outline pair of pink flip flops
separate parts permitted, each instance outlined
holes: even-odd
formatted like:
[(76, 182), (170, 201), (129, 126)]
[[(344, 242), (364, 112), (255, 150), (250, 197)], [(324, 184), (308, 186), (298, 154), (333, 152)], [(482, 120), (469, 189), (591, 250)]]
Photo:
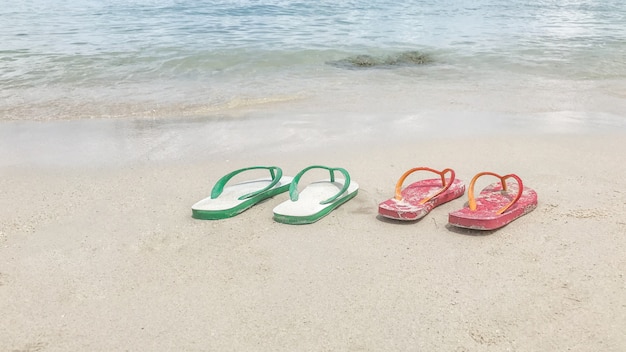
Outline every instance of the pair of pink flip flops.
[[(470, 183), (468, 194), (469, 199), (463, 208), (449, 214), (449, 223), (454, 226), (478, 230), (492, 230), (500, 228), (535, 209), (537, 205), (537, 195), (535, 191), (523, 185), (522, 181), (517, 175), (511, 174), (502, 176), (492, 172), (482, 172), (474, 176)], [(407, 221), (420, 219), (430, 212), (433, 208), (462, 196), (465, 192), (465, 186), (463, 182), (455, 178), (455, 173), (451, 168), (440, 171), (425, 167), (416, 167), (405, 172), (400, 178), (396, 185), (395, 196), (379, 204), (379, 214), (387, 218)], [(439, 178), (420, 180), (402, 188), (407, 177), (417, 171), (427, 171), (439, 174)], [(478, 178), (485, 175), (496, 176), (501, 180), (484, 188), (476, 198), (474, 194), (474, 187)], [(512, 178), (515, 182), (506, 182)]]

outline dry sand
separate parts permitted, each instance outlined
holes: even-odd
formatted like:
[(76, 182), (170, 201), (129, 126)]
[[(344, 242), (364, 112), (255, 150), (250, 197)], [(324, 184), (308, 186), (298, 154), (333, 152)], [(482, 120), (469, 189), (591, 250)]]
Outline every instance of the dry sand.
[[(78, 163), (39, 165), (19, 162), (21, 155), (2, 155), (0, 190), (0, 351), (571, 351), (626, 351), (626, 135), (619, 133), (591, 134), (508, 134), (476, 137), (459, 136), (396, 141), (380, 136), (379, 143), (338, 141), (326, 147), (283, 150), (279, 144), (246, 155), (234, 151), (227, 157), (212, 153), (191, 158), (82, 165)], [(467, 182), (477, 171), (514, 172), (539, 193), (538, 209), (496, 232), (484, 233), (459, 230), (447, 226), (447, 213), (464, 205), (462, 198), (438, 207), (421, 221), (404, 224), (377, 218), (377, 203), (392, 196), (396, 179), (407, 169), (418, 165), (455, 168), (457, 177)], [(285, 193), (233, 218), (220, 221), (192, 220), (190, 205), (208, 195), (213, 182), (228, 171), (250, 165), (278, 165), (291, 176), (311, 163), (345, 167), (361, 187), (358, 196), (315, 224), (300, 227), (273, 222), (271, 208), (288, 197)]]

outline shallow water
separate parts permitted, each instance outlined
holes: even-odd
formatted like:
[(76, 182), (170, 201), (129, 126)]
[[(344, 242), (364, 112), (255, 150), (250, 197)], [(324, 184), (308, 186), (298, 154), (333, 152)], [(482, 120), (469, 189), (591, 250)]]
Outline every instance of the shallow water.
[[(25, 120), (125, 117), (159, 117), (206, 116), (242, 109), (288, 104), (292, 102), (309, 103), (307, 110), (314, 110), (318, 104), (337, 104), (338, 110), (369, 111), (374, 96), (402, 109), (414, 109), (413, 94), (433, 86), (452, 88), (440, 90), (443, 96), (483, 87), (512, 86), (510, 94), (556, 82), (555, 86), (585, 86), (592, 80), (602, 94), (623, 98), (626, 67), (626, 3), (620, 0), (592, 1), (556, 1), (552, 0), (512, 1), (480, 0), (462, 4), (454, 1), (350, 1), (337, 3), (332, 1), (300, 2), (281, 0), (202, 1), (186, 2), (171, 0), (95, 1), (88, 0), (64, 1), (26, 0), (0, 9), (0, 119)], [(389, 59), (417, 51), (429, 58), (426, 64), (389, 64)], [(375, 65), (336, 65), (356, 57), (371, 57)], [(483, 91), (488, 95), (498, 88)]]

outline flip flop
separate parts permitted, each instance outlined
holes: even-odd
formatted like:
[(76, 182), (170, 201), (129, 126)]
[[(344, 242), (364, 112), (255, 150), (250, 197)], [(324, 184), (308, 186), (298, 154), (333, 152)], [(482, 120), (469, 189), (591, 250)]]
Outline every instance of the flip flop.
[[(342, 204), (353, 198), (357, 195), (359, 187), (357, 183), (351, 181), (349, 173), (344, 168), (331, 168), (324, 166), (313, 165), (306, 168), (301, 171), (294, 177), (289, 189), (290, 199), (280, 204), (274, 208), (274, 219), (278, 222), (289, 224), (307, 224), (315, 222), (327, 215), (333, 210)], [(312, 169), (325, 169), (330, 171), (330, 178), (309, 184), (300, 192), (297, 191), (298, 183), (303, 174)], [(342, 173), (345, 179), (335, 178), (335, 171)]]
[[(447, 169), (440, 171), (425, 167), (417, 167), (407, 171), (401, 176), (396, 185), (395, 192), (395, 197), (380, 203), (378, 212), (382, 216), (388, 218), (397, 220), (410, 221), (420, 219), (430, 212), (433, 208), (457, 198), (463, 195), (465, 191), (465, 186), (461, 180), (455, 179), (455, 172), (451, 169)], [(407, 177), (417, 171), (429, 171), (440, 175), (441, 178), (420, 180), (409, 185), (402, 189), (402, 185)], [(446, 173), (450, 173), (450, 179), (445, 178)]]
[[(293, 177), (283, 176), (282, 169), (274, 166), (256, 166), (236, 170), (224, 176), (216, 182), (211, 192), (211, 196), (196, 203), (192, 206), (192, 217), (197, 219), (212, 220), (223, 219), (235, 216), (263, 200), (287, 191)], [(270, 178), (257, 179), (226, 186), (227, 182), (233, 177), (243, 172), (258, 169), (267, 169), (270, 173)]]
[[(470, 184), (468, 194), (469, 200), (465, 207), (449, 214), (449, 223), (454, 226), (478, 230), (492, 230), (500, 228), (535, 209), (537, 205), (537, 195), (535, 191), (523, 185), (522, 181), (516, 174), (511, 174), (503, 176), (490, 172), (483, 172), (475, 175)], [(474, 186), (477, 179), (484, 175), (490, 175), (499, 178), (500, 182), (492, 184), (483, 189), (477, 198), (474, 197)], [(514, 179), (517, 183), (507, 183), (506, 180), (510, 178)]]

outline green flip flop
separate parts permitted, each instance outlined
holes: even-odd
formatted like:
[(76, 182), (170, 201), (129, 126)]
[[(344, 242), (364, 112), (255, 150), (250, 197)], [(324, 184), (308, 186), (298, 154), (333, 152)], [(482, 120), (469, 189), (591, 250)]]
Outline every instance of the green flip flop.
[[(192, 206), (192, 217), (197, 219), (212, 220), (223, 219), (235, 216), (263, 200), (287, 191), (293, 178), (288, 176), (283, 176), (282, 169), (274, 166), (255, 166), (236, 170), (224, 176), (216, 182), (211, 192), (211, 196), (196, 203)], [(257, 179), (226, 186), (227, 182), (235, 176), (243, 172), (258, 169), (267, 169), (270, 173), (270, 178)]]
[[(293, 179), (289, 189), (290, 199), (280, 204), (274, 208), (274, 219), (278, 222), (289, 224), (307, 224), (315, 222), (327, 215), (333, 210), (342, 204), (353, 198), (357, 195), (359, 186), (356, 182), (351, 182), (349, 173), (344, 168), (331, 168), (324, 166), (313, 165), (306, 168), (299, 172)], [(330, 171), (330, 179), (323, 180), (309, 184), (299, 193), (297, 189), (299, 181), (303, 174), (312, 169), (325, 169)], [(335, 178), (334, 171), (338, 171), (344, 175), (345, 179)]]

